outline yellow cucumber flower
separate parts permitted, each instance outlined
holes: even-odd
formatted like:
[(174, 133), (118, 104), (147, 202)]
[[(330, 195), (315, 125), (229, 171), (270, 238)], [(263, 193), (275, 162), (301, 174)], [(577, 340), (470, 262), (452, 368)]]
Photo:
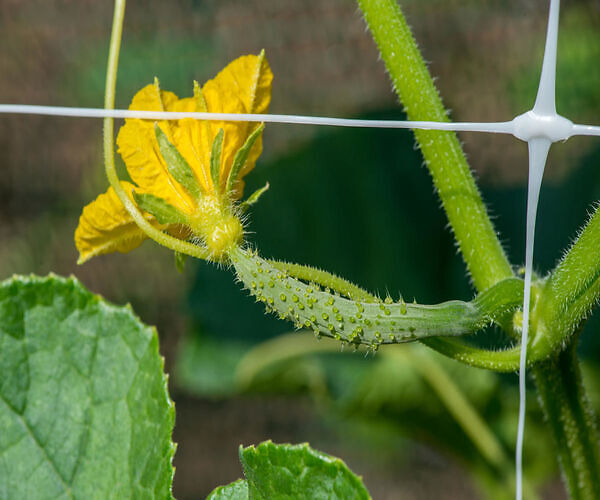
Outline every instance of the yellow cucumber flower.
[[(243, 232), (238, 201), (243, 193), (245, 175), (252, 170), (262, 150), (262, 124), (242, 122), (204, 121), (188, 118), (179, 120), (154, 122), (140, 119), (126, 119), (118, 134), (117, 145), (133, 183), (121, 181), (121, 185), (152, 225), (172, 235), (204, 246), (212, 259), (219, 260), (242, 240)], [(240, 57), (229, 64), (213, 79), (208, 81), (202, 88), (194, 81), (194, 97), (179, 99), (174, 93), (161, 90), (157, 81), (143, 88), (134, 96), (129, 109), (155, 111), (232, 113), (266, 113), (270, 101), (272, 74), (263, 53)], [(75, 233), (75, 242), (80, 255), (78, 262), (82, 263), (95, 256), (116, 251), (127, 252), (139, 246), (147, 236), (136, 224), (122, 204), (115, 191), (111, 188), (84, 208)], [(253, 203), (261, 190), (244, 203)]]

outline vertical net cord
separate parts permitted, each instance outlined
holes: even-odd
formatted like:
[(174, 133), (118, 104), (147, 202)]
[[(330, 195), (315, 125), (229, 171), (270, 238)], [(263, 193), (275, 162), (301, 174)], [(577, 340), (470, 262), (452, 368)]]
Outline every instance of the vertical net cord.
[(551, 141), (544, 138), (535, 138), (529, 142), (529, 175), (527, 205), (525, 269), (523, 304), (523, 317), (521, 343), (519, 377), (519, 412), (517, 436), (515, 455), (516, 485), (516, 492), (515, 496), (517, 500), (522, 500), (523, 478), (523, 449), (525, 425), (526, 395), (526, 370), (531, 294), (531, 285), (533, 270), (533, 262), (536, 218), (539, 196), (547, 155), (551, 145)]
[[(519, 411), (517, 437), (515, 455), (515, 470), (516, 474), (515, 495), (516, 500), (522, 500), (523, 492), (523, 449), (525, 429), (526, 401), (526, 374), (527, 351), (529, 336), (529, 313), (531, 298), (531, 288), (536, 220), (539, 197), (543, 174), (548, 154), (552, 142), (549, 138), (535, 137), (528, 138), (529, 164), (527, 206), (525, 271), (523, 305), (523, 317), (519, 377)], [(544, 56), (536, 100), (532, 111), (537, 115), (549, 117), (554, 121), (558, 118), (555, 99), (557, 48), (560, 0), (550, 0), (550, 4)]]

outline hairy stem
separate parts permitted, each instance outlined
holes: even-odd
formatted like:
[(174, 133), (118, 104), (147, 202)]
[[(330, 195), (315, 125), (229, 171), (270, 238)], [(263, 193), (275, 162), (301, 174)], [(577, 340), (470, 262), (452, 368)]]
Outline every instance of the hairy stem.
[(596, 498), (600, 488), (600, 453), (598, 447), (598, 434), (593, 413), (586, 397), (576, 353), (577, 335), (575, 335), (567, 348), (550, 359), (534, 366), (533, 370), (541, 404), (550, 427), (556, 447), (563, 476), (571, 500), (584, 500)]
[[(113, 189), (134, 221), (145, 234), (160, 244), (180, 253), (203, 259), (208, 258), (208, 252), (203, 248), (173, 237), (152, 226), (146, 219), (137, 206), (123, 188), (116, 172), (114, 156), (114, 118), (104, 118), (103, 146), (106, 175)], [(126, 0), (115, 0), (115, 6), (109, 51), (105, 89), (105, 96), (104, 105), (105, 109), (114, 109), (115, 93), (119, 56)]]
[(577, 239), (566, 253), (543, 287), (539, 301), (540, 305), (534, 319), (537, 324), (537, 329), (540, 335), (533, 340), (549, 352), (559, 349), (564, 345), (597, 303), (600, 297), (600, 261), (599, 257), (600, 239), (600, 211), (597, 207), (595, 212), (581, 232)]
[[(467, 266), (475, 286), (480, 290), (484, 290), (496, 283), (513, 275), (512, 270), (499, 241), (481, 198), (457, 137), (455, 133), (417, 130), (415, 134)], [(396, 91), (410, 120), (449, 121), (446, 112), (433, 82), (396, 0), (358, 0), (366, 21), (377, 44)]]

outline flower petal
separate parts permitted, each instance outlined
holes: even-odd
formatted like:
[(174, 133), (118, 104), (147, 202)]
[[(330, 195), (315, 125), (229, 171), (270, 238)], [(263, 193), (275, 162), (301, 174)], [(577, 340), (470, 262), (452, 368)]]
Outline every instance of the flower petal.
[[(100, 195), (83, 209), (75, 235), (75, 243), (80, 255), (77, 263), (81, 264), (96, 256), (117, 251), (124, 253), (134, 249), (140, 245), (147, 237), (137, 226), (111, 186), (107, 192)], [(134, 187), (131, 183), (122, 180), (121, 184), (127, 193), (131, 193)], [(147, 218), (158, 227), (162, 227), (149, 214)]]
[[(205, 193), (213, 192), (212, 182), (210, 172), (210, 156), (211, 148), (214, 137), (210, 133), (210, 129), (207, 123), (192, 119), (184, 119), (171, 123), (171, 130), (172, 136), (171, 141), (193, 170), (196, 177)], [(167, 110), (174, 112), (186, 112), (207, 111), (199, 106), (196, 98), (185, 98), (171, 104)]]
[[(126, 119), (118, 134), (117, 141), (120, 153), (126, 165), (131, 178), (143, 191), (160, 197), (183, 212), (188, 214), (193, 212), (194, 203), (191, 197), (187, 192), (171, 175), (161, 154), (156, 137), (153, 121), (136, 119)], [(174, 93), (159, 90), (158, 81), (141, 89), (134, 97), (129, 109), (162, 111), (171, 109), (178, 99)], [(172, 125), (166, 121), (159, 121), (159, 126), (172, 141)]]
[[(209, 80), (203, 87), (203, 92), (209, 112), (220, 112), (263, 113), (267, 112), (271, 97), (271, 86), (273, 75), (263, 52), (257, 56), (253, 55), (243, 56), (235, 60), (223, 69), (213, 80)], [(239, 122), (234, 124), (230, 122), (231, 132), (225, 127), (225, 147), (223, 153), (222, 174), (221, 179), (227, 179), (235, 154), (244, 144), (249, 135), (258, 127), (259, 123)], [(262, 136), (254, 144), (246, 163), (240, 174), (240, 179), (252, 170), (257, 159), (262, 151)], [(212, 123), (213, 135), (223, 126), (217, 123)], [(234, 111), (233, 109), (241, 106), (240, 111)], [(231, 100), (234, 95), (235, 101)]]
[[(171, 103), (168, 107), (168, 111), (205, 111), (219, 113), (266, 113), (270, 100), (272, 73), (262, 52), (259, 56), (251, 55), (241, 57), (235, 60), (226, 67), (213, 79), (208, 81), (202, 89), (202, 95), (198, 97), (204, 101), (201, 106), (198, 99), (182, 100)], [(220, 129), (224, 129), (224, 139), (220, 170), (220, 182), (219, 191), (223, 190), (236, 153), (244, 144), (249, 135), (258, 127), (259, 123), (213, 121), (209, 123), (186, 119), (172, 124), (173, 143), (191, 166), (206, 192), (215, 192), (210, 173), (210, 158), (211, 146)], [(252, 169), (262, 150), (262, 139), (258, 138), (251, 150), (246, 163), (242, 169), (236, 187), (236, 197), (241, 197), (242, 177)]]

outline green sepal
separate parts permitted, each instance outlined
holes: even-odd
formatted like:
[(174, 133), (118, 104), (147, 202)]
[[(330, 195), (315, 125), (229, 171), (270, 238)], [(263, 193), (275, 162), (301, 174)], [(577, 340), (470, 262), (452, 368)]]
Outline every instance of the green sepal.
[(210, 162), (210, 168), (211, 176), (215, 192), (219, 192), (220, 180), (220, 169), (221, 163), (222, 149), (224, 137), (224, 130), (220, 128), (213, 141)]
[(155, 133), (161, 154), (167, 165), (168, 170), (176, 181), (183, 186), (190, 195), (195, 199), (200, 199), (202, 191), (199, 184), (190, 166), (177, 149), (169, 140), (169, 139), (156, 122), (155, 127)]
[(264, 124), (261, 123), (249, 136), (242, 147), (236, 152), (230, 172), (227, 180), (226, 191), (228, 193), (233, 189), (233, 185), (238, 178), (239, 174), (246, 162), (250, 152), (256, 141), (264, 129)]
[[(155, 76), (153, 80), (153, 84), (158, 95), (160, 96), (161, 89), (160, 87), (160, 83), (158, 77)], [(160, 99), (160, 111), (165, 111), (162, 103), (162, 99)]]
[(165, 200), (152, 194), (146, 193), (140, 194), (133, 192), (133, 197), (138, 206), (143, 210), (154, 216), (160, 224), (187, 224), (187, 217), (174, 207), (166, 202)]
[(188, 255), (179, 252), (175, 252), (174, 254), (175, 258), (175, 264), (176, 268), (179, 273), (183, 273), (185, 265)]
[(194, 84), (193, 93), (198, 107), (201, 112), (206, 112), (208, 111), (206, 101), (202, 92), (202, 90), (199, 84), (196, 80), (194, 80)]
[(262, 187), (258, 189), (248, 197), (245, 201), (240, 204), (240, 208), (244, 211), (246, 210), (256, 203), (264, 193), (268, 190), (270, 186), (268, 182)]

